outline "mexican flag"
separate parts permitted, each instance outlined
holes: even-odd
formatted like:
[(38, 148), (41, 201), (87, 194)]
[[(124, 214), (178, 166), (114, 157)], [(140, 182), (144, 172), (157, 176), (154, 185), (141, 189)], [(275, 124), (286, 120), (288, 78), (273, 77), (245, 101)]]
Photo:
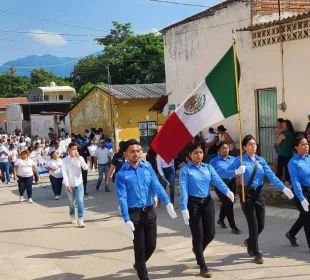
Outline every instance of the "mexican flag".
[[(151, 144), (152, 148), (167, 162), (169, 162), (180, 153), (189, 142), (203, 129), (238, 113), (234, 61), (233, 46), (230, 48), (218, 63), (193, 92), (189, 96), (168, 118)], [(240, 68), (238, 62), (238, 74), (240, 74)]]

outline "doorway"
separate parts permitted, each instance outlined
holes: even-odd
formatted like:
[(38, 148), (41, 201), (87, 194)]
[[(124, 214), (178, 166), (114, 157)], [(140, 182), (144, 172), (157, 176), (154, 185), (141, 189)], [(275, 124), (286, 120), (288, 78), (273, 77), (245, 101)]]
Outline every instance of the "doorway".
[(257, 90), (258, 110), (258, 121), (259, 135), (260, 153), (262, 157), (264, 157), (267, 163), (273, 163), (274, 149), (274, 145), (276, 141), (276, 130), (277, 108), (277, 94), (276, 89), (268, 89), (264, 90)]

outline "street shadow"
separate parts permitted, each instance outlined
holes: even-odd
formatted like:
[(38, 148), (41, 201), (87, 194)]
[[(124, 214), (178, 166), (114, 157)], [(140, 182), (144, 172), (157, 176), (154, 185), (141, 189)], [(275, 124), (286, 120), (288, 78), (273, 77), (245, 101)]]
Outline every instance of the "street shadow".
[(65, 251), (61, 252), (42, 254), (40, 254), (28, 256), (25, 258), (54, 259), (75, 259), (81, 256), (91, 255), (96, 254), (110, 253), (114, 253), (121, 252), (129, 250), (133, 250), (133, 246), (128, 246), (128, 247), (113, 249), (102, 250), (102, 249), (82, 250)]

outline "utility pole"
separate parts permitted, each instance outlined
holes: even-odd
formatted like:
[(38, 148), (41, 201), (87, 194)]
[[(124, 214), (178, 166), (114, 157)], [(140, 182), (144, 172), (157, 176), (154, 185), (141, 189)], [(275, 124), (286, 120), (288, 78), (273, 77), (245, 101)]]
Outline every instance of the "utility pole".
[(278, 9), (279, 17), (279, 21), (281, 18), (281, 0), (278, 0)]

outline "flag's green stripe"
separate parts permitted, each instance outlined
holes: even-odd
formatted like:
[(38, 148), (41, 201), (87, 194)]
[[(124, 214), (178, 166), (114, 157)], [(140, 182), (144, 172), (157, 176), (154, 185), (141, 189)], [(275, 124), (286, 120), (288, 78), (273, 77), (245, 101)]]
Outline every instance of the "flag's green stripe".
[[(237, 106), (237, 102), (235, 80), (234, 62), (233, 49), (233, 45), (218, 63), (207, 76), (205, 79), (207, 85), (209, 89), (216, 101), (225, 118), (227, 118), (237, 113), (238, 113)], [(239, 81), (240, 79), (240, 66), (238, 60), (238, 69)]]

